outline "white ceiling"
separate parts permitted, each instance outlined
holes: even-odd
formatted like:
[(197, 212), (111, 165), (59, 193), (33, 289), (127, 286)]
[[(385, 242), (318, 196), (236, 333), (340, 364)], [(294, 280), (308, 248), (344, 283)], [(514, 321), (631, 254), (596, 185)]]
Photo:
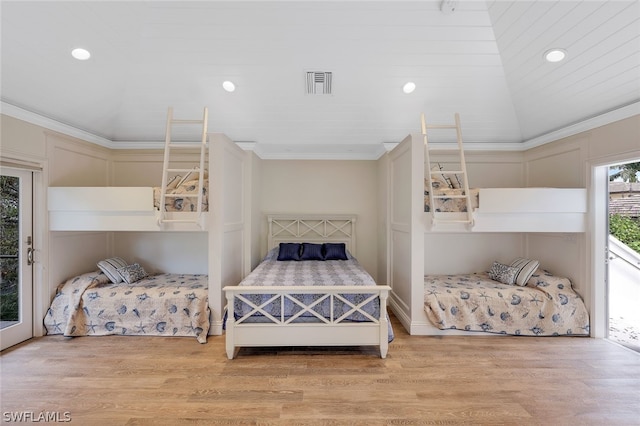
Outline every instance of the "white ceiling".
[[(158, 147), (164, 136), (167, 108), (171, 106), (179, 118), (198, 118), (206, 105), (209, 109), (209, 130), (227, 134), (232, 140), (255, 142), (255, 150), (264, 158), (375, 158), (384, 152), (383, 142), (398, 142), (410, 133), (418, 133), (420, 112), (432, 123), (450, 123), (455, 112), (460, 113), (465, 143), (471, 147), (512, 149), (590, 118), (640, 105), (640, 1), (457, 1), (454, 13), (444, 14), (440, 9), (441, 1), (283, 1), (179, 1), (45, 1), (1, 1), (1, 96), (4, 114), (19, 111), (85, 131), (113, 147)], [(330, 95), (305, 94), (305, 71), (332, 71), (334, 92)], [(563, 47), (569, 54), (565, 61), (554, 65), (543, 60), (543, 53), (551, 47)], [(69, 55), (74, 46), (91, 50), (92, 58), (79, 62)], [(414, 81), (418, 88), (409, 96), (400, 90), (406, 81)], [(235, 93), (224, 92), (220, 83), (231, 79), (237, 86)], [(445, 143), (452, 141), (452, 135), (434, 134), (431, 141)]]

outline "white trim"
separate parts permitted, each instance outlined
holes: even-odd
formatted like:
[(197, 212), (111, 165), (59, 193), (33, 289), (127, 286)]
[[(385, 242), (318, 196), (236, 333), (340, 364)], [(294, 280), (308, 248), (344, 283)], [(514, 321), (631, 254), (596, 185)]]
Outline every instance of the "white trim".
[(93, 143), (105, 147), (113, 149), (117, 148), (111, 140), (98, 136), (94, 134), (44, 116), (26, 110), (2, 101), (0, 107), (2, 114), (51, 130)]
[[(567, 137), (640, 114), (640, 101), (568, 126), (522, 142), (488, 143), (465, 142), (465, 151), (525, 151)], [(0, 107), (1, 113), (33, 124), (112, 149), (163, 149), (163, 143), (159, 141), (114, 141), (74, 127), (5, 102), (1, 100)], [(302, 153), (267, 153), (257, 142), (236, 142), (243, 150), (253, 150), (260, 159), (287, 160), (376, 160), (395, 147), (398, 143), (390, 142), (379, 143), (376, 150), (368, 153), (317, 153), (312, 152)], [(457, 150), (457, 143), (432, 143), (433, 150)]]
[(527, 150), (552, 142), (587, 131), (640, 114), (640, 102), (636, 102), (631, 104), (611, 111), (585, 120), (563, 128), (526, 141), (522, 145), (522, 150)]

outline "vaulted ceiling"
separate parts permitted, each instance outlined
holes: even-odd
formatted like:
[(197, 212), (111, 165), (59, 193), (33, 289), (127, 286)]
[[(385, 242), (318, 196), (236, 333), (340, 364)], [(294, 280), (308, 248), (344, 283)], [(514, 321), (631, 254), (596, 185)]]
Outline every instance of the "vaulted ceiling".
[[(466, 146), (488, 149), (516, 149), (589, 119), (621, 111), (623, 115), (638, 113), (640, 102), (640, 1), (628, 1), (450, 1), (253, 1), (45, 1), (3, 1), (1, 5), (1, 85), (2, 113), (22, 117), (35, 117), (85, 132), (95, 141), (114, 147), (157, 147), (164, 137), (167, 108), (172, 107), (179, 118), (199, 118), (205, 105), (209, 110), (209, 130), (224, 133), (237, 142), (254, 142), (256, 151), (265, 158), (375, 158), (384, 152), (384, 142), (400, 142), (407, 134), (419, 132), (421, 112), (433, 123), (450, 123), (459, 112)], [(306, 72), (332, 72), (331, 94), (306, 94)], [(563, 48), (568, 56), (560, 63), (547, 63), (542, 56), (550, 48)], [(76, 46), (90, 50), (92, 58), (79, 62), (69, 54)], [(412, 94), (404, 94), (401, 87), (410, 80), (417, 86)], [(221, 87), (224, 80), (235, 82), (236, 90), (230, 94)], [(447, 134), (435, 134), (431, 141), (445, 143), (453, 139)], [(189, 133), (177, 134), (173, 137), (190, 139)]]

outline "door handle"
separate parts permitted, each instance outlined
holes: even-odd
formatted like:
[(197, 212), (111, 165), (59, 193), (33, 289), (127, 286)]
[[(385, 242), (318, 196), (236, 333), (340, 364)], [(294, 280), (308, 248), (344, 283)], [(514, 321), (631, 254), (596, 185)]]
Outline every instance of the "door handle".
[(27, 265), (29, 265), (30, 266), (34, 264), (34, 249), (31, 247), (30, 246), (27, 250)]

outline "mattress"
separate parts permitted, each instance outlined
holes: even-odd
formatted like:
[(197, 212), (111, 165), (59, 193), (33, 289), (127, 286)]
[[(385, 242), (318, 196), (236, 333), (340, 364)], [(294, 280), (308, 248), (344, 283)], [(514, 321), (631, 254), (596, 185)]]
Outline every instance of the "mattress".
[(62, 334), (66, 336), (136, 335), (151, 336), (173, 336), (194, 337), (201, 343), (205, 343), (210, 326), (208, 296), (208, 275), (172, 274), (162, 274), (150, 276), (130, 284), (124, 283), (113, 284), (104, 273), (97, 271), (75, 276), (59, 286), (44, 320), (44, 324), (48, 334)]
[[(244, 286), (313, 286), (317, 287), (328, 286), (373, 286), (377, 285), (371, 276), (359, 263), (356, 259), (349, 255), (349, 260), (303, 261), (277, 261), (277, 249), (273, 249), (267, 256), (239, 285)], [(336, 300), (332, 306), (327, 299), (315, 305), (313, 310), (325, 318), (330, 318), (332, 308), (334, 317), (338, 317), (352, 309), (350, 305)], [(253, 309), (250, 305), (235, 297), (234, 302), (234, 312), (236, 320), (250, 313)], [(320, 288), (317, 293), (292, 295), (307, 306), (322, 298), (324, 294)], [(379, 319), (380, 311), (380, 301), (376, 298), (364, 305), (363, 311)], [(267, 303), (273, 294), (245, 294), (244, 297), (257, 306)], [(286, 300), (284, 309), (285, 318), (289, 318), (299, 313), (302, 308), (292, 301)], [(359, 303), (372, 296), (363, 289), (363, 294), (344, 294), (343, 297), (352, 303)], [(281, 309), (280, 302), (267, 305), (264, 309), (271, 315), (280, 316)], [(368, 318), (361, 313), (355, 312), (346, 317), (347, 321), (360, 322), (369, 322)], [(320, 322), (316, 316), (310, 313), (304, 313), (295, 322)], [(250, 322), (270, 322), (264, 315), (254, 313)], [(389, 341), (393, 340), (393, 331), (389, 321)]]
[(479, 331), (502, 334), (540, 336), (573, 335), (588, 336), (590, 331), (589, 316), (583, 301), (579, 294), (573, 290), (570, 280), (539, 269), (534, 273), (525, 286), (510, 285), (491, 280), (486, 272), (471, 274), (425, 276), (424, 282), (424, 306), (426, 314), (433, 324), (440, 329), (449, 329), (469, 331)]

